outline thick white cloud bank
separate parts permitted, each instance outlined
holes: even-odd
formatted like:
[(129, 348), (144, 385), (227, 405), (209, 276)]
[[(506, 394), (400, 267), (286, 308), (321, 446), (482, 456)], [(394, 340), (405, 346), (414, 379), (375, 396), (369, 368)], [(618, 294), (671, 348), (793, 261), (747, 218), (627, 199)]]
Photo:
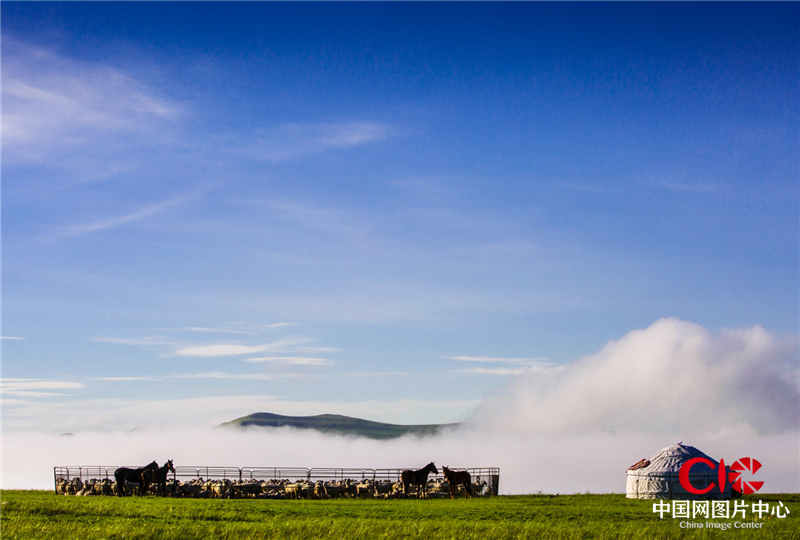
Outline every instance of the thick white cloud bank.
[(797, 430), (800, 401), (796, 342), (776, 338), (760, 327), (743, 330), (731, 330), (713, 334), (698, 325), (674, 319), (661, 319), (645, 329), (633, 331), (594, 354), (567, 365), (533, 373), (483, 404), (474, 420), (476, 426), (540, 433), (583, 433), (600, 432), (624, 434), (634, 432), (660, 433), (684, 436), (715, 435), (746, 428), (762, 435)]
[(632, 331), (600, 351), (566, 366), (532, 371), (484, 402), (465, 427), (428, 439), (406, 438), (384, 441), (329, 436), (290, 429), (239, 432), (215, 429), (157, 430), (128, 433), (80, 433), (70, 437), (25, 433), (6, 433), (3, 440), (3, 488), (51, 488), (53, 464), (98, 464), (137, 463), (174, 458), (177, 465), (396, 467), (422, 465), (433, 459), (437, 464), (501, 467), (501, 493), (525, 493), (624, 492), (625, 468), (639, 459), (650, 456), (662, 447), (681, 440), (729, 462), (746, 455), (757, 457), (765, 466), (758, 474), (768, 492), (800, 492), (800, 445), (797, 343), (781, 339), (760, 328), (712, 333), (695, 324), (665, 318), (642, 330)]
[[(544, 493), (623, 492), (625, 488), (625, 468), (640, 458), (651, 455), (677, 438), (659, 434), (601, 434), (538, 436), (531, 434), (488, 435), (482, 432), (456, 433), (428, 439), (407, 438), (385, 442), (365, 439), (326, 436), (316, 433), (283, 428), (275, 431), (238, 433), (222, 430), (203, 430), (99, 434), (89, 433), (66, 437), (38, 434), (14, 434), (5, 440), (3, 488), (52, 489), (52, 466), (56, 464), (144, 464), (155, 458), (160, 463), (171, 457), (179, 465), (350, 467), (420, 467), (432, 459), (439, 465), (464, 466), (499, 466), (501, 470), (501, 493)], [(724, 457), (729, 462), (744, 455), (755, 455), (765, 464), (758, 478), (766, 481), (765, 492), (796, 492), (800, 490), (796, 432), (765, 436), (742, 431), (714, 437), (704, 436), (687, 440), (717, 458)]]

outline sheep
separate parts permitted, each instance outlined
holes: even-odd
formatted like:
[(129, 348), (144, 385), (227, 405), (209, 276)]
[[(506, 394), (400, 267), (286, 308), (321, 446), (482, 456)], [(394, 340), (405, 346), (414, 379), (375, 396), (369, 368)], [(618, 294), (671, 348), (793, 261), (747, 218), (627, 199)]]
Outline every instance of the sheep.
[(75, 495), (82, 496), (95, 496), (108, 494), (104, 492), (104, 487), (109, 481), (106, 479), (104, 480), (92, 478), (85, 482), (82, 489)]
[(318, 499), (328, 498), (328, 494), (325, 483), (322, 481), (317, 481), (314, 485), (314, 497)]
[(314, 493), (314, 485), (309, 481), (299, 481), (300, 487), (300, 493), (303, 498), (312, 498)]
[(356, 484), (350, 479), (344, 479), (344, 495), (348, 497), (355, 497), (357, 493)]
[(331, 481), (325, 483), (325, 491), (328, 497), (332, 498), (341, 497), (347, 492), (348, 488), (344, 481)]
[(295, 483), (287, 484), (284, 487), (284, 491), (285, 495), (289, 498), (293, 498), (297, 499), (300, 498), (301, 490), (301, 486), (299, 482)]
[(201, 497), (206, 498), (212, 498), (215, 494), (216, 483), (212, 480), (206, 480), (201, 487)]
[(389, 498), (392, 492), (392, 481), (377, 481), (374, 485), (374, 496), (378, 497)]
[(449, 482), (445, 479), (437, 479), (430, 482), (427, 490), (431, 497), (436, 498), (442, 497), (449, 496)]
[(479, 496), (483, 496), (487, 494), (488, 490), (488, 484), (485, 480), (483, 481), (476, 481), (473, 485), (473, 493)]
[(113, 495), (113, 490), (112, 486), (113, 482), (108, 478), (105, 478), (95, 483), (94, 488), (94, 495)]
[(241, 481), (233, 484), (232, 491), (233, 496), (238, 497), (255, 497), (261, 493), (261, 486), (258, 482), (252, 481)]
[(403, 496), (405, 495), (404, 491), (404, 487), (402, 481), (398, 481), (393, 483), (391, 487), (391, 497), (397, 497)]
[(83, 496), (90, 495), (93, 490), (94, 486), (94, 478), (84, 483), (82, 488), (74, 495), (79, 496)]
[(370, 479), (365, 479), (355, 485), (357, 497), (368, 497), (372, 496), (374, 489), (373, 481)]
[(83, 484), (80, 478), (73, 478), (66, 486), (65, 494), (70, 495), (74, 495), (78, 492), (83, 488)]
[(197, 498), (204, 496), (204, 486), (205, 484), (201, 477), (197, 479), (194, 479), (189, 482), (178, 482), (178, 492), (179, 496)]
[(222, 480), (213, 481), (211, 490), (213, 495), (217, 498), (231, 498), (232, 484), (230, 480), (226, 479)]

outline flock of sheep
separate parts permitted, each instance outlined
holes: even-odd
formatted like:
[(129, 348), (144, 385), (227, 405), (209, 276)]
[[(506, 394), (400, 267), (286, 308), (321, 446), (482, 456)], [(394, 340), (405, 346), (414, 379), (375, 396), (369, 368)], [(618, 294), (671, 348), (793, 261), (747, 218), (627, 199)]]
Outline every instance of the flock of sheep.
[[(449, 496), (449, 485), (446, 479), (430, 479), (422, 490), (418, 488), (404, 493), (402, 481), (364, 479), (359, 481), (349, 479), (321, 481), (297, 480), (248, 480), (234, 481), (226, 479), (209, 479), (198, 478), (188, 481), (168, 480), (165, 494), (176, 497), (207, 498), (307, 499), (323, 499), (340, 497), (365, 498), (436, 498)], [(58, 494), (82, 496), (111, 495), (118, 495), (116, 482), (107, 478), (82, 481), (80, 478), (65, 479), (59, 477), (56, 481), (56, 490)], [(472, 491), (476, 496), (492, 494), (486, 481), (475, 481), (472, 486)], [(141, 486), (128, 484), (126, 495), (134, 493), (138, 495), (158, 494), (158, 488), (154, 485), (150, 487), (147, 493), (139, 493)], [(459, 494), (463, 493), (464, 486), (458, 485)]]

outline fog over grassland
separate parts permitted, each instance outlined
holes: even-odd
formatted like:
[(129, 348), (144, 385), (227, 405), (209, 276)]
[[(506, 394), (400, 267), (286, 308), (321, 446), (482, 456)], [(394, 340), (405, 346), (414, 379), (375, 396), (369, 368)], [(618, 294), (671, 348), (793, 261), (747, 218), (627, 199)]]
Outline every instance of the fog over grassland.
[(439, 465), (501, 467), (501, 493), (526, 493), (623, 492), (625, 468), (641, 458), (650, 456), (668, 444), (683, 441), (729, 463), (742, 456), (756, 456), (764, 465), (759, 474), (767, 492), (800, 492), (800, 390), (797, 340), (778, 337), (760, 327), (711, 332), (698, 325), (674, 319), (661, 319), (645, 329), (632, 331), (593, 354), (562, 366), (542, 365), (486, 399), (463, 427), (427, 438), (406, 437), (385, 441), (327, 435), (288, 428), (233, 430), (209, 428), (155, 429), (126, 433), (78, 433), (72, 437), (20, 432), (3, 434), (3, 488), (51, 488), (53, 464), (84, 464), (137, 463), (174, 458), (176, 465), (393, 467), (420, 466), (432, 460)]

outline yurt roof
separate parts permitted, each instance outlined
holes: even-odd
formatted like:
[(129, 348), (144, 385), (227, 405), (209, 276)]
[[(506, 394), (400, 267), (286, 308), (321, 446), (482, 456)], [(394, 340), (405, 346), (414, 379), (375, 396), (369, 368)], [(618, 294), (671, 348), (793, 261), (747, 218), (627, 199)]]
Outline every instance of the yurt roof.
[(705, 458), (718, 465), (717, 461), (693, 446), (685, 445), (680, 442), (662, 449), (649, 459), (650, 462), (648, 466), (639, 468), (631, 472), (637, 475), (668, 473), (677, 473), (683, 464), (688, 460), (697, 457)]

